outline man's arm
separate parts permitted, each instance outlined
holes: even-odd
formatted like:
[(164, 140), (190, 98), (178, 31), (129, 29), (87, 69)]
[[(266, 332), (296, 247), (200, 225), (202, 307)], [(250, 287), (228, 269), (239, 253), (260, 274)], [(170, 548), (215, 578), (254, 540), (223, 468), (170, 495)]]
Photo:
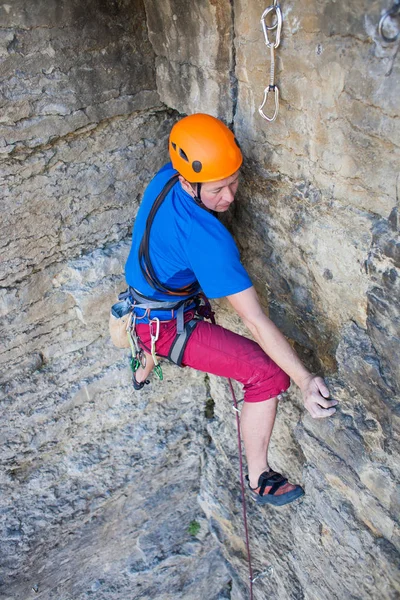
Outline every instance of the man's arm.
[(329, 391), (321, 377), (316, 377), (307, 370), (284, 336), (263, 311), (254, 287), (251, 287), (243, 291), (226, 297), (232, 306), (251, 332), (257, 342), (274, 362), (285, 371), (301, 390), (305, 406), (313, 418), (322, 418), (330, 416), (337, 410), (333, 408), (338, 402), (329, 400)]

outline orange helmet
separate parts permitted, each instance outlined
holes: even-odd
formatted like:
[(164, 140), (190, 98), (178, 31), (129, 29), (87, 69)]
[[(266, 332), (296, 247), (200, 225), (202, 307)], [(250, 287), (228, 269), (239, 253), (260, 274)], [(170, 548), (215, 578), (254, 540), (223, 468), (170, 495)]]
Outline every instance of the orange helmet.
[(172, 128), (169, 139), (169, 153), (174, 168), (188, 181), (202, 183), (221, 180), (230, 176), (240, 168), (243, 158), (235, 137), (226, 125), (218, 119), (209, 115), (200, 113), (187, 116), (176, 123)]

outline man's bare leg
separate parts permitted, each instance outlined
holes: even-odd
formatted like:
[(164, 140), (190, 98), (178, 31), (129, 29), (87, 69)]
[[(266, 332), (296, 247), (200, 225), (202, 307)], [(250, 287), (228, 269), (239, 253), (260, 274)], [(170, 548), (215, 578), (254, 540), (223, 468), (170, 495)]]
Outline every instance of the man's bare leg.
[(135, 378), (138, 383), (140, 383), (147, 379), (155, 365), (153, 359), (151, 355), (144, 352), (144, 353), (146, 360), (146, 364), (144, 368), (141, 365), (138, 369), (135, 374)]
[(276, 397), (265, 401), (252, 403), (245, 401), (241, 413), (241, 429), (245, 448), (248, 467), (249, 477), (251, 487), (256, 488), (258, 484), (258, 478), (264, 471), (269, 470), (268, 457), (268, 448), (276, 416), (278, 401)]

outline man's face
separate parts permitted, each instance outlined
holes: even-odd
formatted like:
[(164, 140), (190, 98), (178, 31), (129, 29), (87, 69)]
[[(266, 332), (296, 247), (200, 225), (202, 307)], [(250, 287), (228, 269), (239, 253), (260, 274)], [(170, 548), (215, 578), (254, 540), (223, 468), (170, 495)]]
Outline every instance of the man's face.
[[(233, 201), (238, 188), (239, 180), (239, 170), (228, 178), (213, 182), (203, 183), (201, 186), (201, 200), (206, 207), (211, 210), (217, 212), (225, 212)], [(183, 189), (193, 196), (195, 196), (197, 192), (197, 184), (190, 184), (182, 178), (181, 182)]]

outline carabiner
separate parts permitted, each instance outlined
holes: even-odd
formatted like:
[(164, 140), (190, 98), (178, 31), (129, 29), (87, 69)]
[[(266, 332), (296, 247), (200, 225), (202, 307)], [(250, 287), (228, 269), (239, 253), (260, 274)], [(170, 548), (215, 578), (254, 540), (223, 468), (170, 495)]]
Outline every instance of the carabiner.
[[(159, 338), (160, 324), (160, 320), (156, 317), (149, 321), (149, 325), (151, 340), (155, 342), (157, 342)], [(153, 334), (153, 326), (154, 322), (156, 325), (156, 332), (157, 333)]]
[(164, 380), (163, 379), (163, 374), (162, 369), (160, 364), (159, 364), (154, 367), (154, 370), (160, 381)]
[[(280, 38), (282, 26), (282, 13), (279, 5), (275, 4), (268, 7), (263, 13), (260, 21), (263, 29), (265, 39), (265, 43), (269, 48), (272, 44), (276, 48), (280, 45)], [(271, 26), (266, 26), (265, 20), (268, 15), (271, 11), (275, 11), (277, 19), (275, 23)], [(270, 42), (268, 35), (268, 31), (272, 31), (276, 29), (276, 38), (275, 42)]]
[[(151, 342), (151, 354), (154, 364), (154, 369), (160, 380), (163, 378), (161, 366), (159, 365), (158, 358), (156, 352), (156, 343), (159, 338), (160, 322), (158, 318), (153, 318), (149, 323), (150, 334)], [(153, 334), (153, 323), (156, 323), (156, 332), (157, 333)]]
[[(260, 115), (267, 121), (272, 122), (276, 119), (278, 113), (279, 107), (279, 90), (277, 86), (275, 85), (272, 86), (270, 85), (265, 88), (263, 101), (258, 110)], [(269, 117), (263, 112), (263, 108), (266, 104), (268, 100), (268, 96), (270, 92), (274, 92), (275, 106), (275, 110), (273, 116)]]

